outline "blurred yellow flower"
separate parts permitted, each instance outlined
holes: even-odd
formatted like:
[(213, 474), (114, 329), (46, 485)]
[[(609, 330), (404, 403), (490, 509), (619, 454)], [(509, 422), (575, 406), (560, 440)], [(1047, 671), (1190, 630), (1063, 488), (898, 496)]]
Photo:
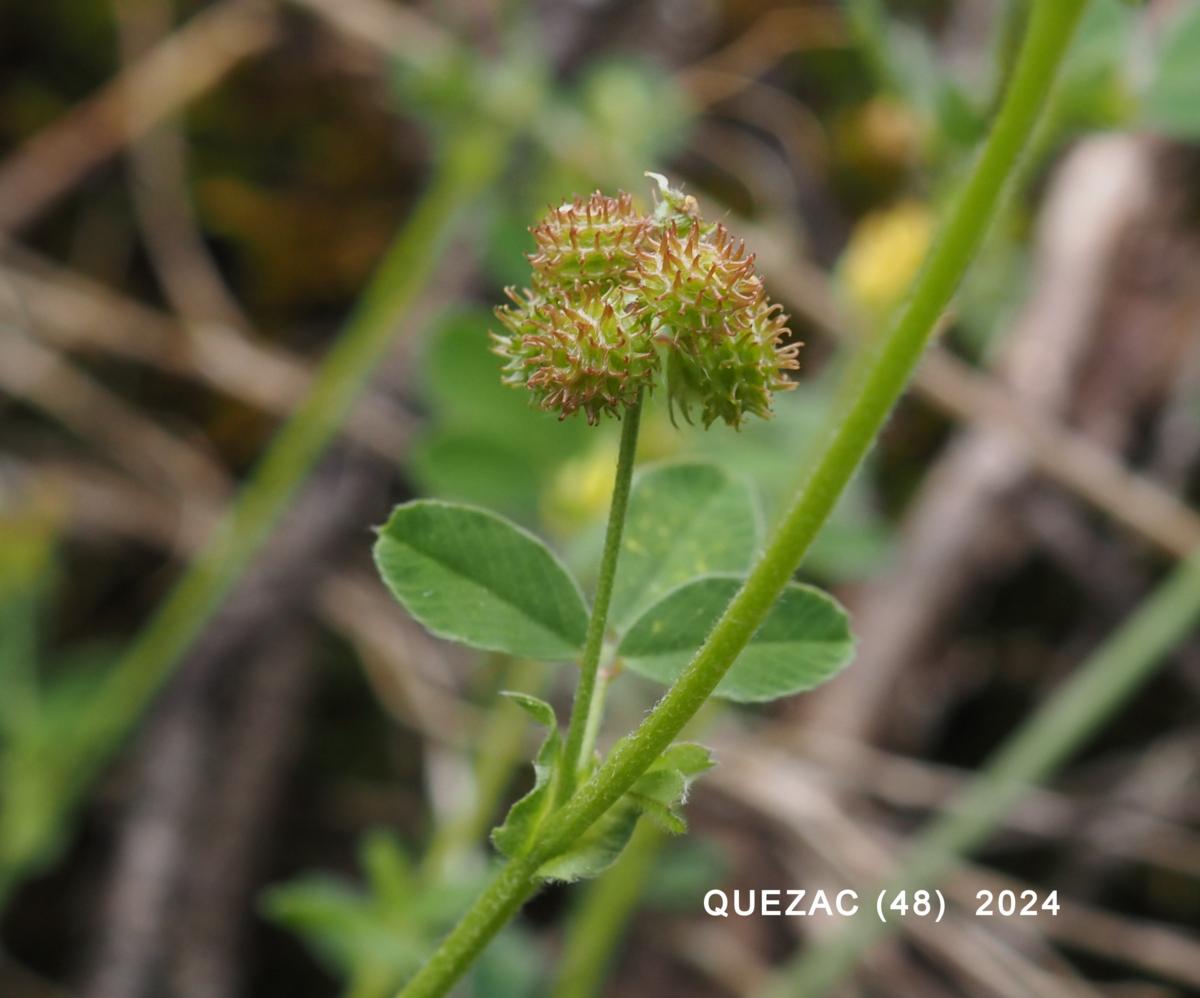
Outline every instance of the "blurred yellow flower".
[[(618, 441), (614, 434), (601, 439), (588, 450), (564, 462), (544, 489), (540, 504), (542, 515), (553, 532), (560, 537), (573, 537), (583, 530), (601, 523), (608, 513), (618, 452)], [(638, 466), (678, 456), (684, 437), (668, 420), (664, 407), (648, 405), (642, 420), (637, 455)]]
[(569, 536), (586, 526), (598, 521), (606, 514), (614, 484), (618, 447), (616, 439), (605, 439), (586, 452), (563, 463), (551, 481), (543, 499), (543, 513), (549, 525), (559, 534)]
[(905, 199), (884, 210), (870, 213), (861, 220), (852, 234), (840, 265), (841, 281), (854, 302), (876, 317), (884, 315), (897, 305), (909, 286), (927, 252), (933, 235), (934, 219), (927, 205), (914, 199)]

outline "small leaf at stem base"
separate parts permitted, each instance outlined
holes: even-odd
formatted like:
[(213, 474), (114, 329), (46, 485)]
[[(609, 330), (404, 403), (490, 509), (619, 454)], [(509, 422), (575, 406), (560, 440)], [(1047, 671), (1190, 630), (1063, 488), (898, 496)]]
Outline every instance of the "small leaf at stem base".
[(552, 706), (537, 698), (523, 693), (503, 693), (533, 717), (536, 721), (550, 729), (534, 760), (535, 781), (532, 789), (512, 805), (503, 823), (491, 832), (491, 841), (499, 852), (510, 858), (525, 853), (536, 840), (538, 830), (552, 803), (554, 781), (561, 763), (562, 746), (556, 718)]

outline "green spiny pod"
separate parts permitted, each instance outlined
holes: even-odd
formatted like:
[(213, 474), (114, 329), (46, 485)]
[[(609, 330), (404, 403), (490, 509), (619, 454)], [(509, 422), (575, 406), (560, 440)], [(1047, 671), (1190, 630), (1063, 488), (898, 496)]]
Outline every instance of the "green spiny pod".
[(667, 365), (668, 397), (673, 412), (676, 405), (690, 422), (692, 403), (701, 406), (701, 422), (706, 428), (718, 419), (737, 428), (747, 415), (770, 418), (772, 393), (794, 387), (785, 372), (799, 368), (797, 356), (801, 343), (783, 343), (788, 334), (787, 319), (779, 306), (768, 303), (764, 296), (752, 307), (739, 310), (720, 328), (720, 333), (676, 341)]
[(538, 249), (530, 258), (534, 273), (534, 286), (539, 289), (562, 288), (577, 283), (600, 283), (607, 287), (624, 282), (634, 266), (649, 225), (648, 220), (634, 209), (631, 195), (620, 193), (616, 198), (606, 196), (597, 191), (585, 199), (577, 197), (571, 202), (551, 209), (543, 222), (531, 230)]
[(492, 333), (495, 352), (505, 359), (503, 381), (532, 391), (536, 404), (563, 417), (581, 410), (593, 425), (604, 413), (616, 415), (653, 387), (660, 368), (666, 368), (670, 403), (690, 421), (692, 405), (699, 405), (705, 427), (719, 418), (736, 428), (748, 414), (769, 417), (772, 392), (792, 387), (785, 373), (797, 367), (798, 344), (787, 344), (787, 318), (768, 300), (751, 256), (723, 225), (704, 222), (695, 199), (670, 187), (662, 176), (652, 175), (660, 187), (655, 211), (648, 217), (637, 212), (628, 193), (611, 198), (597, 192), (551, 210), (545, 220), (532, 231), (539, 250), (530, 257), (533, 268), (532, 290), (508, 293), (514, 304), (496, 309), (506, 333)]
[(701, 224), (693, 224), (686, 237), (681, 236), (677, 222), (673, 220), (648, 238), (638, 258), (637, 283), (660, 325), (669, 329), (674, 337), (687, 339), (696, 336), (718, 337), (725, 325), (737, 323), (740, 312), (757, 305), (765, 296), (762, 282), (754, 270), (754, 256), (746, 256), (744, 244), (736, 244), (723, 225), (716, 225), (709, 235), (701, 236)]
[(623, 408), (635, 404), (642, 389), (652, 387), (660, 365), (643, 304), (620, 288), (601, 289), (595, 285), (579, 285), (552, 298), (527, 291), (520, 297), (511, 288), (507, 291), (514, 304), (497, 308), (496, 313), (507, 334), (492, 333), (494, 352), (504, 359), (503, 381), (511, 385), (529, 389), (540, 408), (559, 412), (562, 419), (581, 409), (591, 425), (597, 423), (601, 414), (620, 415)]

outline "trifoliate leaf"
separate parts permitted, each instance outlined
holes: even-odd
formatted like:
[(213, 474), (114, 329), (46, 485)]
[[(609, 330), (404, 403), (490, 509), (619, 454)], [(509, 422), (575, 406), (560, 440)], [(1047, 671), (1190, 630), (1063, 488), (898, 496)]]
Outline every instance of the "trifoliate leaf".
[(611, 627), (621, 634), (644, 612), (671, 589), (700, 575), (716, 572), (739, 572), (748, 569), (758, 543), (760, 520), (753, 496), (744, 482), (718, 466), (700, 461), (657, 466), (638, 474), (631, 493), (610, 612)]
[(398, 506), (380, 533), (373, 552), (378, 570), (393, 594), (419, 622), (438, 636), (478, 648), (538, 659), (562, 659), (574, 657), (584, 642), (588, 615), (580, 589), (554, 554), (532, 534), (494, 514), (471, 506), (421, 499)]
[[(812, 587), (793, 583), (788, 585), (767, 617), (721, 681), (713, 695), (740, 702), (764, 702), (810, 689), (834, 676), (852, 658), (853, 640), (846, 612), (832, 597)], [(666, 684), (673, 682), (683, 671), (741, 585), (741, 579), (728, 576), (709, 576), (680, 586), (662, 598), (635, 623), (621, 642), (617, 652), (629, 669), (645, 677)]]

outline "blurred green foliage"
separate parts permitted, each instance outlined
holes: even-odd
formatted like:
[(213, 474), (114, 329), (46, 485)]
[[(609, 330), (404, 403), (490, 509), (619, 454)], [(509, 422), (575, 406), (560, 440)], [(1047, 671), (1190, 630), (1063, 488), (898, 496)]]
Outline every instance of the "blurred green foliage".
[(561, 465), (585, 447), (590, 429), (580, 420), (559, 421), (554, 415), (530, 407), (525, 396), (500, 383), (500, 359), (490, 352), (487, 330), (496, 321), (483, 310), (450, 312), (435, 326), (428, 337), (421, 377), (429, 408), (428, 418), (405, 463), (421, 493), (469, 502), (503, 511), (529, 524), (536, 521), (539, 502)]
[(57, 822), (56, 805), (65, 784), (69, 783), (78, 754), (96, 747), (82, 743), (80, 732), (113, 653), (103, 645), (81, 644), (53, 653), (46, 651), (42, 628), (57, 576), (55, 552), (57, 540), (54, 517), (37, 507), (0, 517), (0, 836), (0, 907), (19, 876), (44, 868), (56, 858), (69, 831)]
[(1160, 47), (1152, 63), (1154, 69), (1148, 76), (1149, 82), (1142, 96), (1141, 113), (1146, 124), (1167, 135), (1187, 141), (1200, 141), (1200, 6), (1193, 4), (1179, 4), (1172, 22), (1163, 29)]
[[(262, 909), (270, 919), (300, 935), (333, 972), (346, 982), (346, 994), (352, 998), (387, 998), (413, 972), (486, 881), (484, 870), (469, 876), (460, 871), (431, 883), (422, 877), (403, 848), (392, 833), (378, 829), (363, 836), (358, 855), (365, 883), (361, 886), (326, 874), (310, 874), (269, 890), (262, 899)], [(480, 998), (524, 998), (534, 993), (538, 975), (538, 961), (529, 957), (534, 943), (518, 926), (510, 926), (473, 970), (469, 991)]]

